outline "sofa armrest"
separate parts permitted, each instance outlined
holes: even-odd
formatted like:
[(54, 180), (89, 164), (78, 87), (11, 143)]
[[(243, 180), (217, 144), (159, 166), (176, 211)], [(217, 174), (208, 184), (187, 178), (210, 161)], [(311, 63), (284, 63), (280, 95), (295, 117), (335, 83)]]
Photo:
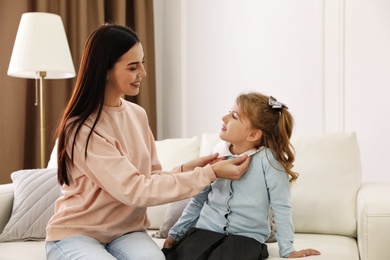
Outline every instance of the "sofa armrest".
[(13, 195), (14, 197), (13, 188), (13, 184), (1, 184), (0, 187), (0, 233), (2, 232), (5, 226), (8, 222), (12, 212), (13, 202)]
[(390, 240), (390, 183), (363, 183), (358, 193), (357, 202), (358, 239), (358, 244), (361, 260), (378, 259), (387, 259), (390, 254), (390, 247), (387, 245)]

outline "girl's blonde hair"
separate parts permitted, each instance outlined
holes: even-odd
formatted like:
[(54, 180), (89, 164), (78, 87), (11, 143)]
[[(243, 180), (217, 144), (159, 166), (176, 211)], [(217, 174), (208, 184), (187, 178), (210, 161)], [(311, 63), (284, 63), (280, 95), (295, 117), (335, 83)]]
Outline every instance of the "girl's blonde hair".
[(270, 97), (257, 92), (242, 93), (237, 97), (236, 102), (244, 114), (250, 121), (252, 127), (262, 131), (262, 136), (258, 144), (258, 147), (264, 146), (272, 151), (273, 155), (283, 166), (285, 170), (290, 176), (290, 183), (294, 181), (298, 178), (298, 173), (292, 171), (293, 165), (295, 158), (295, 151), (290, 142), (294, 122), (292, 116), (288, 110), (287, 106), (277, 101), (278, 106), (274, 106), (269, 103), (276, 100)]

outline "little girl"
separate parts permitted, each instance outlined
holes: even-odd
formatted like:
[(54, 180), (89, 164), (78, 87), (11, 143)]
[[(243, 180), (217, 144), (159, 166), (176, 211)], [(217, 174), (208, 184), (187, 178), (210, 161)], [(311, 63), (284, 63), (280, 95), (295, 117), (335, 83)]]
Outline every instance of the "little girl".
[(238, 259), (252, 260), (265, 259), (269, 256), (265, 242), (270, 235), (269, 208), (272, 207), (275, 223), (277, 228), (276, 235), (279, 247), (279, 253), (281, 257), (294, 258), (320, 254), (317, 250), (311, 249), (296, 251), (293, 246), (294, 235), (290, 199), (290, 184), (299, 177), (292, 169), (295, 156), (290, 140), (292, 134), (293, 120), (287, 106), (274, 98), (257, 93), (239, 94), (230, 112), (222, 118), (223, 123), (220, 134), (222, 141), (213, 150), (221, 156), (228, 158), (246, 154), (252, 157), (248, 170), (240, 180), (231, 180), (217, 179), (207, 188), (196, 196), (192, 198), (179, 220), (170, 230), (163, 249), (167, 259), (213, 259), (217, 260)]

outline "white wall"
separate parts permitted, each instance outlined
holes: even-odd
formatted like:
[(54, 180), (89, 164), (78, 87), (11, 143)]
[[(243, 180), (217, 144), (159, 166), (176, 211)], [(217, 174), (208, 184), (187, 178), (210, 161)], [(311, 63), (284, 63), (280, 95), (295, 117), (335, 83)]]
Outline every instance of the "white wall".
[(390, 1), (384, 0), (351, 0), (346, 2), (345, 24), (346, 22), (345, 33), (345, 121), (346, 129), (356, 130), (359, 138), (363, 163), (363, 180), (385, 180), (390, 181), (390, 170), (387, 163), (390, 157), (390, 119), (389, 115), (390, 109), (389, 103), (390, 91)]
[(219, 132), (221, 125), (221, 116), (229, 110), (238, 94), (245, 91), (254, 90), (274, 96), (288, 105), (296, 120), (295, 135), (304, 135), (340, 131), (357, 131), (361, 150), (363, 173), (363, 181), (390, 181), (390, 171), (382, 166), (390, 156), (389, 120), (387, 114), (390, 110), (386, 101), (390, 91), (385, 87), (390, 85), (390, 1), (382, 0), (237, 0), (155, 0), (155, 9), (158, 98), (158, 139), (174, 137), (189, 137), (206, 132)]

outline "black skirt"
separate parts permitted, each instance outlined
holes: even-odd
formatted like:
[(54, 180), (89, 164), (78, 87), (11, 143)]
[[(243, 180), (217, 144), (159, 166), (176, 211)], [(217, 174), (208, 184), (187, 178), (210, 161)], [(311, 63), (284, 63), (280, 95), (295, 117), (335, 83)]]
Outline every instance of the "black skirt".
[(207, 230), (192, 228), (180, 241), (171, 248), (167, 249), (167, 248), (162, 249), (165, 255), (167, 260), (260, 260), (268, 258), (267, 244), (263, 244), (252, 238), (238, 235), (228, 235)]

